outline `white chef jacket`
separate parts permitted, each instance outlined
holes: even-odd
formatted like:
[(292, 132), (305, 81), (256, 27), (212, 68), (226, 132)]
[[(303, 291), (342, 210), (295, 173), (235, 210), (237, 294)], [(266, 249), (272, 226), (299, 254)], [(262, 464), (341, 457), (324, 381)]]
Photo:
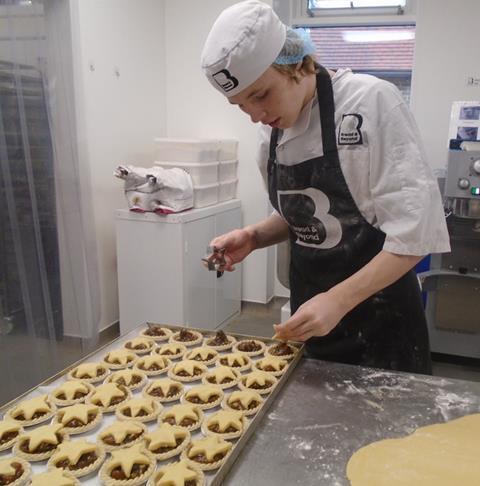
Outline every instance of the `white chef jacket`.
[[(349, 69), (339, 69), (332, 80), (335, 105), (335, 120), (338, 152), (341, 168), (352, 196), (363, 217), (371, 224), (386, 234), (383, 249), (396, 254), (419, 256), (450, 251), (449, 238), (439, 188), (425, 157), (418, 129), (411, 113), (397, 88), (393, 84), (369, 75), (355, 74)], [(306, 160), (323, 155), (320, 118), (316, 93), (314, 98), (304, 107), (295, 125), (280, 133), (277, 151), (277, 160), (279, 164), (294, 165)], [(258, 165), (266, 183), (271, 126), (261, 126)]]

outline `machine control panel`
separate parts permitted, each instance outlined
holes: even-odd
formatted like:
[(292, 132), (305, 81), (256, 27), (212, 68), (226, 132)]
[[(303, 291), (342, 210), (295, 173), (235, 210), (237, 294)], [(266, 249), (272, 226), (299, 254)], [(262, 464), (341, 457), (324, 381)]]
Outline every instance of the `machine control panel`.
[(475, 173), (480, 174), (480, 159), (478, 159), (473, 162), (472, 167)]
[(468, 189), (470, 186), (470, 182), (468, 179), (464, 178), (460, 178), (458, 182), (458, 185), (460, 189)]
[(474, 199), (479, 199), (480, 195), (480, 151), (450, 150), (448, 156), (447, 171), (445, 185), (445, 196), (448, 198)]

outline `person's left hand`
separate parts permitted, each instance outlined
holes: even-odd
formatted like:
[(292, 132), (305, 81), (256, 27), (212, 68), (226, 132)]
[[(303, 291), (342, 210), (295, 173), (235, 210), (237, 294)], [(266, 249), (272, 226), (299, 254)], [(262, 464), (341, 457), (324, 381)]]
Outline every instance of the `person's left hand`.
[(336, 326), (348, 311), (339, 301), (338, 298), (329, 292), (318, 294), (300, 306), (294, 314), (285, 322), (274, 326), (276, 334), (275, 338), (285, 341), (289, 340), (294, 341), (305, 341), (314, 336), (326, 336)]

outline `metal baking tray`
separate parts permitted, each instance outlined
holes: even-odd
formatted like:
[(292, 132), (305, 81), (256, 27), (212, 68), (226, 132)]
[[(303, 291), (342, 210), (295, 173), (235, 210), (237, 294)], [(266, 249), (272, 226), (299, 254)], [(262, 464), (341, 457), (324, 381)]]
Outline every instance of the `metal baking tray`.
[[(204, 471), (207, 486), (216, 486), (220, 485), (241, 452), (243, 448), (253, 434), (267, 411), (284, 385), (303, 354), (303, 343), (294, 342), (290, 344), (297, 346), (298, 352), (290, 361), (287, 369), (284, 374), (277, 378), (278, 383), (269, 395), (262, 395), (264, 402), (259, 411), (252, 417), (246, 417), (250, 424), (239, 439), (230, 440), (234, 445), (228, 458), (220, 468), (214, 471)], [(64, 377), (69, 371), (83, 362), (93, 359), (102, 359), (107, 349), (115, 349), (133, 337), (138, 335), (148, 324), (144, 323), (128, 333), (113, 340), (84, 357), (50, 378), (6, 404), (0, 407), (1, 414), (40, 388), (50, 386), (56, 381)], [(175, 332), (185, 328), (199, 332), (205, 337), (217, 333), (219, 329), (212, 330), (192, 327), (149, 322), (149, 324), (158, 325), (170, 329)], [(229, 335), (234, 337), (238, 340), (246, 340), (255, 339), (263, 342), (268, 346), (279, 342), (270, 338), (241, 334), (225, 331)], [(263, 355), (251, 357), (252, 361), (260, 359)], [(198, 383), (185, 383), (186, 387), (195, 385)], [(237, 389), (236, 387), (224, 392), (229, 393)], [(98, 484), (92, 480), (87, 481), (88, 484)], [(175, 457), (167, 462), (174, 462), (179, 457)], [(218, 353), (227, 354), (231, 350)], [(102, 427), (95, 431), (96, 435)], [(248, 370), (241, 374), (247, 374)]]

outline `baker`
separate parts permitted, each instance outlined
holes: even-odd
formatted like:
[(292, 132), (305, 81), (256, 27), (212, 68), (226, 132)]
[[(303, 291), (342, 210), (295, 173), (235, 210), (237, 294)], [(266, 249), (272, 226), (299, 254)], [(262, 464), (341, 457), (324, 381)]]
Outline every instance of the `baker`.
[(202, 69), (213, 86), (248, 115), (254, 123), (261, 123), (258, 163), (275, 211), (265, 220), (217, 237), (210, 244), (225, 249), (225, 270), (230, 271), (253, 251), (289, 239), (291, 243), (290, 284), (292, 317), (274, 328), (281, 339), (305, 341), (307, 355), (315, 358), (411, 372), (431, 373), (428, 333), (418, 281), (412, 268), (427, 254), (450, 251), (449, 239), (438, 187), (425, 158), (416, 124), (401, 94), (392, 84), (369, 75), (355, 74), (349, 69), (329, 70), (315, 62), (313, 45), (306, 31), (287, 28), (268, 5), (255, 0), (247, 0), (229, 7), (220, 14), (206, 39), (201, 58)]

